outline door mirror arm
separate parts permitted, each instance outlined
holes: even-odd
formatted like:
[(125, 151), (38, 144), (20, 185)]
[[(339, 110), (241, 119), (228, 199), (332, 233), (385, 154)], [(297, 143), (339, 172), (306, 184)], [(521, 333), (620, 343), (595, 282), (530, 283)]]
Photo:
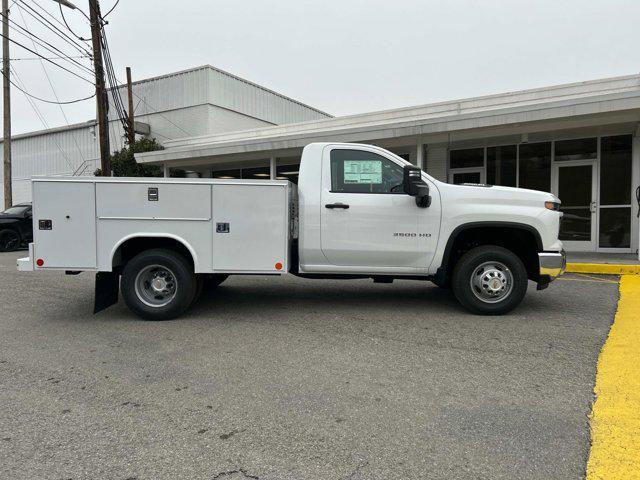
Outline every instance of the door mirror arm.
[(430, 206), (431, 204), (431, 197), (430, 195), (426, 195), (424, 196), (415, 198), (416, 204), (418, 207), (422, 208), (426, 208)]
[(404, 170), (403, 185), (403, 189), (406, 194), (415, 197), (416, 205), (421, 208), (426, 208), (430, 206), (431, 202), (431, 198), (429, 194), (429, 185), (423, 181), (421, 175), (421, 169), (412, 165), (405, 165)]

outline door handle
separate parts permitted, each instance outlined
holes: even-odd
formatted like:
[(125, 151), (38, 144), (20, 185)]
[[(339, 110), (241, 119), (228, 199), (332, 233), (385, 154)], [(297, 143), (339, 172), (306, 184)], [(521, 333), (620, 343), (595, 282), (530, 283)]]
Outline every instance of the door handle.
[(338, 203), (334, 203), (332, 204), (326, 204), (325, 207), (329, 209), (348, 209), (349, 207), (349, 205), (348, 204)]

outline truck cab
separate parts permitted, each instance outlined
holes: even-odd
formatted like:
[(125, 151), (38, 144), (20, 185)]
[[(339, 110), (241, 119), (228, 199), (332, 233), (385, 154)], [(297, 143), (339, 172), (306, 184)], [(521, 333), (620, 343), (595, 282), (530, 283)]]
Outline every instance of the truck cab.
[[(503, 314), (516, 307), (526, 293), (528, 280), (543, 289), (565, 270), (565, 255), (558, 237), (561, 216), (559, 199), (546, 192), (485, 185), (451, 185), (439, 181), (392, 153), (372, 145), (336, 143), (314, 143), (303, 148), (298, 187), (287, 181), (196, 179), (33, 178), (34, 242), (29, 246), (30, 257), (18, 260), (19, 270), (64, 270), (70, 273), (96, 271), (96, 312), (117, 301), (119, 290), (132, 311), (147, 319), (174, 319), (193, 303), (205, 284), (218, 286), (230, 275), (257, 274), (274, 275), (291, 274), (306, 278), (371, 278), (378, 283), (402, 279), (431, 281), (442, 288), (451, 288), (462, 305), (476, 314)], [(85, 243), (72, 246), (71, 237), (84, 236)]]

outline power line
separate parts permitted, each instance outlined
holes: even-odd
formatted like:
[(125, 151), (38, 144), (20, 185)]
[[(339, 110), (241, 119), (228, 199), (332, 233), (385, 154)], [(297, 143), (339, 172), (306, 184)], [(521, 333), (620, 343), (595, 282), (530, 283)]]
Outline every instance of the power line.
[(118, 83), (113, 66), (106, 34), (103, 28), (102, 43), (102, 48), (104, 52), (106, 71), (108, 81), (111, 87), (111, 92), (117, 115), (125, 130), (128, 128), (128, 123), (126, 111), (117, 83)]
[(116, 1), (112, 8), (105, 14), (102, 17), (103, 20), (116, 8), (120, 1), (121, 0), (116, 0)]
[[(29, 93), (21, 90), (24, 94), (45, 103), (54, 104), (58, 104), (67, 125), (70, 125), (62, 106), (64, 104), (72, 104), (87, 100), (94, 97), (95, 93), (93, 95), (83, 98), (70, 101), (60, 101), (60, 100), (56, 92), (51, 79), (45, 66), (42, 58), (40, 58), (40, 63), (55, 98), (55, 101), (46, 100)], [(23, 14), (22, 9), (18, 9), (25, 27), (28, 31), (29, 26)], [(34, 49), (37, 53), (37, 48), (35, 40), (31, 38)], [(74, 140), (81, 156), (84, 158), (74, 137)], [(16, 88), (20, 89), (15, 84)]]
[[(10, 24), (11, 29), (29, 39), (33, 42), (35, 37), (39, 46), (51, 53), (55, 56), (60, 55), (65, 60), (77, 67), (79, 67), (88, 73), (93, 74), (91, 69), (79, 62), (62, 50), (29, 31), (29, 29), (22, 26), (10, 19), (8, 19)], [(18, 10), (25, 22), (24, 17), (22, 14), (22, 10)], [(38, 54), (41, 59), (42, 55)], [(2, 16), (1, 12), (0, 16)]]
[(18, 85), (10, 79), (8, 79), (11, 84), (25, 95), (34, 99), (45, 103), (52, 104), (63, 105), (76, 103), (87, 100), (93, 98), (95, 94), (87, 97), (70, 101), (53, 101), (41, 98), (30, 93), (25, 90)]
[[(31, 98), (25, 95), (25, 97), (28, 102), (45, 128), (46, 129), (50, 128), (44, 117), (40, 111), (37, 106), (31, 99)], [(51, 139), (56, 146), (60, 152), (65, 161), (71, 170), (73, 170), (73, 166), (64, 151), (56, 140), (54, 136), (51, 136)], [(24, 89), (25, 85), (24, 82), (20, 78), (15, 70), (10, 65), (10, 70), (16, 78), (16, 81), (20, 83)]]
[[(78, 56), (61, 56), (45, 57), (51, 60), (61, 60), (72, 59), (91, 58), (85, 55), (80, 55)], [(24, 57), (20, 58), (10, 58), (11, 61), (32, 61), (36, 60), (41, 61), (44, 59), (41, 57)]]
[(41, 10), (48, 16), (61, 26), (65, 27), (70, 30), (72, 34), (80, 40), (86, 42), (90, 41), (90, 39), (86, 39), (80, 36), (75, 34), (69, 26), (66, 21), (62, 7), (62, 4), (57, 4), (59, 5), (63, 22), (62, 22), (46, 9), (34, 0), (31, 0), (34, 4), (38, 6), (40, 10)]
[(23, 0), (19, 0), (20, 4), (22, 4), (17, 6), (22, 9), (22, 5), (28, 8), (26, 12), (51, 31), (63, 40), (71, 45), (81, 53), (86, 54), (91, 53), (82, 45), (78, 44), (76, 40), (71, 37), (55, 25)]
[(63, 20), (64, 24), (69, 31), (80, 40), (84, 41), (88, 40), (76, 34), (71, 28), (67, 22), (64, 12), (62, 8), (62, 4), (59, 4), (60, 13)]
[(92, 81), (88, 80), (80, 75), (53, 61), (39, 54), (35, 51), (12, 39), (0, 33), (0, 36), (7, 39), (11, 42), (30, 52), (31, 53), (36, 55), (44, 60), (73, 75), (93, 85), (94, 84)]

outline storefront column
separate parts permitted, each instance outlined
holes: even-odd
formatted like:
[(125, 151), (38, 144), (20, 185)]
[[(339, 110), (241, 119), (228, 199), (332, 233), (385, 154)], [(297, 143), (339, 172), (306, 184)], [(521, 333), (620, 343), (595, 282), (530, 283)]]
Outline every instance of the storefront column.
[(417, 143), (416, 150), (416, 165), (420, 168), (424, 170), (424, 143), (419, 139)]
[(170, 169), (167, 163), (164, 163), (163, 166), (163, 176), (166, 178), (170, 177)]
[(277, 174), (276, 161), (277, 160), (276, 157), (270, 157), (270, 179), (272, 180), (276, 179)]

